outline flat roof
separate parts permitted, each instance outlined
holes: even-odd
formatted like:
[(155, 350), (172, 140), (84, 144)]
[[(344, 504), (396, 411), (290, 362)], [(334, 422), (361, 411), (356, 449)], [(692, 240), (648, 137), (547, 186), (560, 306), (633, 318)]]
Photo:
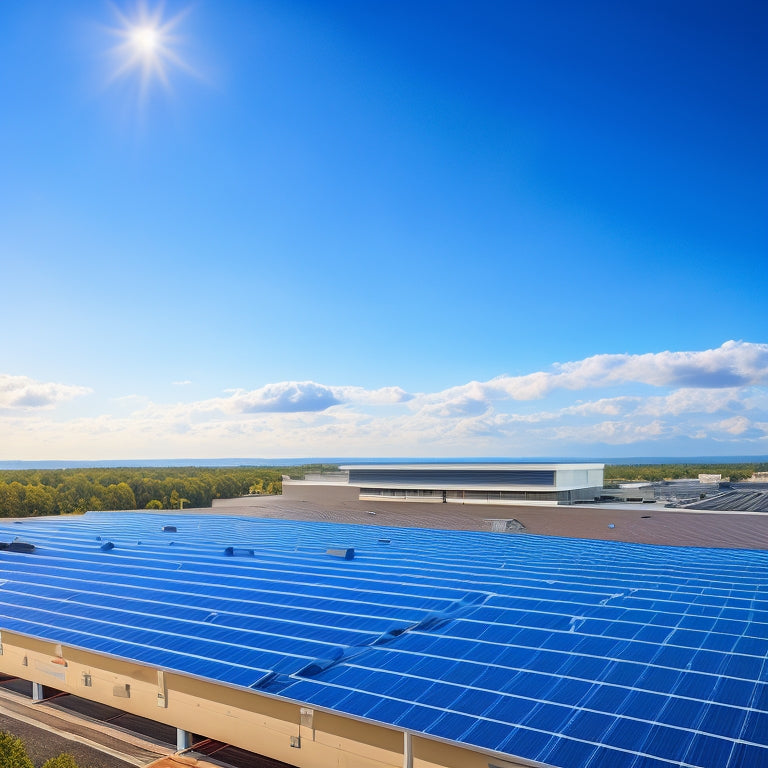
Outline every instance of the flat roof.
[(768, 549), (768, 514), (704, 511), (665, 508), (664, 504), (626, 503), (617, 502), (551, 506), (447, 503), (427, 503), (410, 501), (358, 499), (358, 487), (315, 485), (301, 485), (301, 499), (277, 495), (225, 500), (215, 504), (214, 511), (224, 514), (248, 515), (284, 519), (333, 522), (362, 525), (388, 525), (404, 527), (476, 531), (490, 531), (489, 519), (518, 519), (529, 533), (552, 536), (682, 546)]
[[(625, 768), (638, 765), (719, 767), (763, 764), (768, 758), (768, 685), (762, 673), (768, 648), (768, 555), (767, 551), (655, 546), (564, 538), (252, 518), (238, 516), (127, 512), (0, 524), (0, 541), (22, 540), (35, 545), (34, 552), (0, 550), (0, 628), (320, 708), (469, 747), (556, 766), (596, 764)], [(355, 548), (351, 561), (333, 556), (328, 550)]]
[(604, 463), (527, 463), (523, 462), (511, 463), (410, 463), (356, 464), (340, 465), (339, 470), (412, 470), (416, 471), (427, 469), (473, 471), (494, 470), (546, 470), (569, 469), (604, 469)]

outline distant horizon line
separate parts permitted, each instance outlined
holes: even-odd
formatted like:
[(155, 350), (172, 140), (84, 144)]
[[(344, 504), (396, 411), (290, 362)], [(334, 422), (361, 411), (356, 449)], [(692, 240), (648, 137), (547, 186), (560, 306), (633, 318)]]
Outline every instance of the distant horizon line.
[(273, 459), (253, 457), (141, 459), (71, 460), (48, 459), (44, 460), (0, 460), (0, 470), (100, 468), (183, 467), (242, 467), (249, 466), (260, 467), (297, 466), (313, 464), (400, 463), (440, 463), (445, 464), (488, 463), (601, 463), (613, 465), (634, 464), (682, 464), (686, 463), (707, 464), (760, 463), (768, 461), (768, 455), (738, 455), (586, 457), (560, 456), (516, 457), (360, 457), (284, 457)]

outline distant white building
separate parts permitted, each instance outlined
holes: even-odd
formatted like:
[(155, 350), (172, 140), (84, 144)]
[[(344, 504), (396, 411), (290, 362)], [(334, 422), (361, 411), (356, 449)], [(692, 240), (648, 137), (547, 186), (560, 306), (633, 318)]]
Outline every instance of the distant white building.
[[(471, 504), (500, 504), (553, 505), (595, 500), (600, 497), (603, 485), (604, 464), (546, 463), (413, 463), (409, 464), (352, 464), (339, 467), (346, 475), (346, 481), (337, 474), (331, 484), (345, 486), (357, 491), (358, 499)], [(304, 493), (311, 490), (309, 486), (314, 485), (319, 493), (330, 484), (317, 478), (307, 478), (303, 481), (283, 480), (283, 493), (295, 497), (301, 486)]]

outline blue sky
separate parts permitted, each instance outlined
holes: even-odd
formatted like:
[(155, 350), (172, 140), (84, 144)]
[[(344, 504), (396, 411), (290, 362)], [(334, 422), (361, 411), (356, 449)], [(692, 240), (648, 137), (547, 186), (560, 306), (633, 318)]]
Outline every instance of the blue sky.
[[(0, 147), (0, 339), (0, 459), (89, 459), (245, 456), (600, 456), (768, 454), (768, 224), (768, 5), (763, 2), (364, 2), (133, 2), (10, 0), (0, 4)], [(149, 28), (162, 48), (142, 47), (135, 31)]]

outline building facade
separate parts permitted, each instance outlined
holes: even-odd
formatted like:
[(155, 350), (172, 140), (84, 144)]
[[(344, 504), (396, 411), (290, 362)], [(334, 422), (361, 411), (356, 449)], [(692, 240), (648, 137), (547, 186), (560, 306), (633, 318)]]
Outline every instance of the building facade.
[(604, 464), (546, 463), (487, 463), (467, 464), (449, 463), (441, 464), (416, 463), (412, 464), (374, 464), (341, 466), (348, 474), (348, 485), (359, 489), (359, 499), (414, 501), (472, 504), (498, 504), (553, 505), (595, 500), (600, 497), (603, 485)]

